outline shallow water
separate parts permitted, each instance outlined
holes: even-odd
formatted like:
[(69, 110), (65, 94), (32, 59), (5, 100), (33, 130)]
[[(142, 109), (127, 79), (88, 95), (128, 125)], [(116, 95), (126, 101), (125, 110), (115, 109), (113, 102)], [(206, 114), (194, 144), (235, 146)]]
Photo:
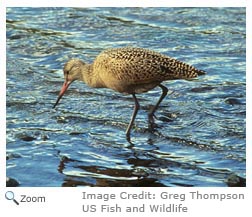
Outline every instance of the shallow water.
[[(246, 149), (245, 138), (246, 102), (246, 72), (245, 63), (246, 45), (245, 8), (7, 8), (7, 99), (6, 103), (7, 109), (7, 144), (6, 148), (7, 176), (14, 178), (23, 186), (227, 186), (230, 175), (245, 178)], [(62, 67), (69, 58), (78, 57), (90, 63), (103, 49), (123, 46), (135, 46), (149, 48), (184, 61), (206, 71), (208, 74), (193, 81), (168, 81), (163, 83), (170, 90), (156, 113), (158, 126), (154, 132), (148, 132), (147, 112), (159, 97), (162, 89), (156, 88), (145, 94), (138, 95), (141, 108), (135, 121), (136, 125), (132, 132), (131, 144), (125, 138), (125, 130), (133, 110), (133, 99), (129, 96), (125, 96), (108, 89), (92, 89), (81, 82), (73, 83), (56, 108), (52, 110), (63, 81)]]

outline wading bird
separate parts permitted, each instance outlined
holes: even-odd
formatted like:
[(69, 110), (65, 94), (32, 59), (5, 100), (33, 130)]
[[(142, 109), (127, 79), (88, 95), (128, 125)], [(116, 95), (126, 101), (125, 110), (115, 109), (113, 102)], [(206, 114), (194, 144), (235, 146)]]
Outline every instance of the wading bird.
[(124, 47), (122, 48), (114, 48), (105, 50), (98, 55), (92, 64), (87, 64), (78, 59), (70, 59), (64, 66), (64, 73), (65, 81), (60, 92), (57, 100), (53, 107), (54, 109), (71, 83), (76, 80), (81, 80), (89, 86), (95, 88), (109, 88), (121, 93), (127, 94), (131, 94), (134, 100), (135, 104), (134, 110), (130, 121), (126, 131), (126, 137), (129, 142), (130, 138), (130, 132), (140, 106), (136, 94), (144, 93), (158, 86), (162, 89), (162, 93), (157, 103), (151, 110), (148, 116), (150, 128), (154, 125), (154, 114), (159, 105), (167, 94), (168, 89), (160, 83), (167, 80), (186, 79), (190, 79), (206, 73), (202, 70), (199, 70), (190, 65), (170, 57), (148, 49), (129, 47)]

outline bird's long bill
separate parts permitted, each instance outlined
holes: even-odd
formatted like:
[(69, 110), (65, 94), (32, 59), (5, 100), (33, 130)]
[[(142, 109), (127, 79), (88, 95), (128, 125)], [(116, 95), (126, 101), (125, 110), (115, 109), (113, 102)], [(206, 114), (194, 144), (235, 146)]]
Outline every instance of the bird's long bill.
[(70, 85), (72, 83), (68, 81), (65, 81), (62, 87), (56, 102), (53, 107), (54, 108), (55, 108), (64, 94)]

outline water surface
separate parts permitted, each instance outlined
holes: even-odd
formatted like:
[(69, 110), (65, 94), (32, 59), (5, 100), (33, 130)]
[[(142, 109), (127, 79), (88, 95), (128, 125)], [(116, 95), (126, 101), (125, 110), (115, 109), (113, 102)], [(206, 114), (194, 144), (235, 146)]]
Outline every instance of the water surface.
[[(7, 45), (7, 133), (7, 176), (14, 178), (23, 186), (230, 186), (229, 179), (233, 177), (245, 178), (246, 149), (245, 138), (246, 100), (245, 60), (246, 48), (245, 8), (7, 8)], [(76, 57), (90, 63), (104, 48), (134, 46), (148, 48), (179, 59), (206, 71), (207, 74), (194, 81), (181, 80), (164, 82), (169, 91), (156, 114), (158, 127), (155, 132), (148, 132), (147, 112), (158, 99), (161, 91), (158, 87), (145, 94), (138, 95), (141, 108), (135, 121), (136, 125), (132, 132), (132, 143), (127, 142), (124, 134), (134, 107), (133, 98), (107, 89), (92, 89), (80, 81), (73, 83), (56, 109), (52, 109), (63, 82), (62, 67), (69, 58)]]

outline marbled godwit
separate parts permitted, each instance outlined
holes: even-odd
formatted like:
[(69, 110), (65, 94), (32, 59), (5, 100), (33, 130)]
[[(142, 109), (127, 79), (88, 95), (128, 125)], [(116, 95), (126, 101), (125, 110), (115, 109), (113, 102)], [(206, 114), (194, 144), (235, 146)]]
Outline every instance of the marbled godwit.
[(57, 100), (53, 107), (54, 109), (71, 83), (76, 80), (80, 80), (84, 82), (89, 86), (95, 88), (109, 88), (122, 93), (131, 94), (134, 100), (135, 104), (134, 110), (129, 124), (126, 131), (126, 136), (129, 141), (130, 139), (130, 132), (134, 122), (135, 118), (140, 107), (136, 94), (146, 92), (158, 86), (162, 89), (162, 93), (157, 103), (151, 110), (148, 116), (149, 118), (149, 125), (153, 127), (154, 121), (154, 114), (161, 102), (167, 94), (168, 89), (160, 83), (166, 80), (187, 79), (198, 77), (196, 76), (205, 74), (205, 72), (187, 64), (175, 59), (150, 50), (141, 48), (126, 47), (124, 48), (118, 48), (108, 49), (100, 53), (96, 58), (92, 64), (86, 64), (78, 59), (70, 59), (64, 66), (64, 73), (65, 81), (60, 92)]

